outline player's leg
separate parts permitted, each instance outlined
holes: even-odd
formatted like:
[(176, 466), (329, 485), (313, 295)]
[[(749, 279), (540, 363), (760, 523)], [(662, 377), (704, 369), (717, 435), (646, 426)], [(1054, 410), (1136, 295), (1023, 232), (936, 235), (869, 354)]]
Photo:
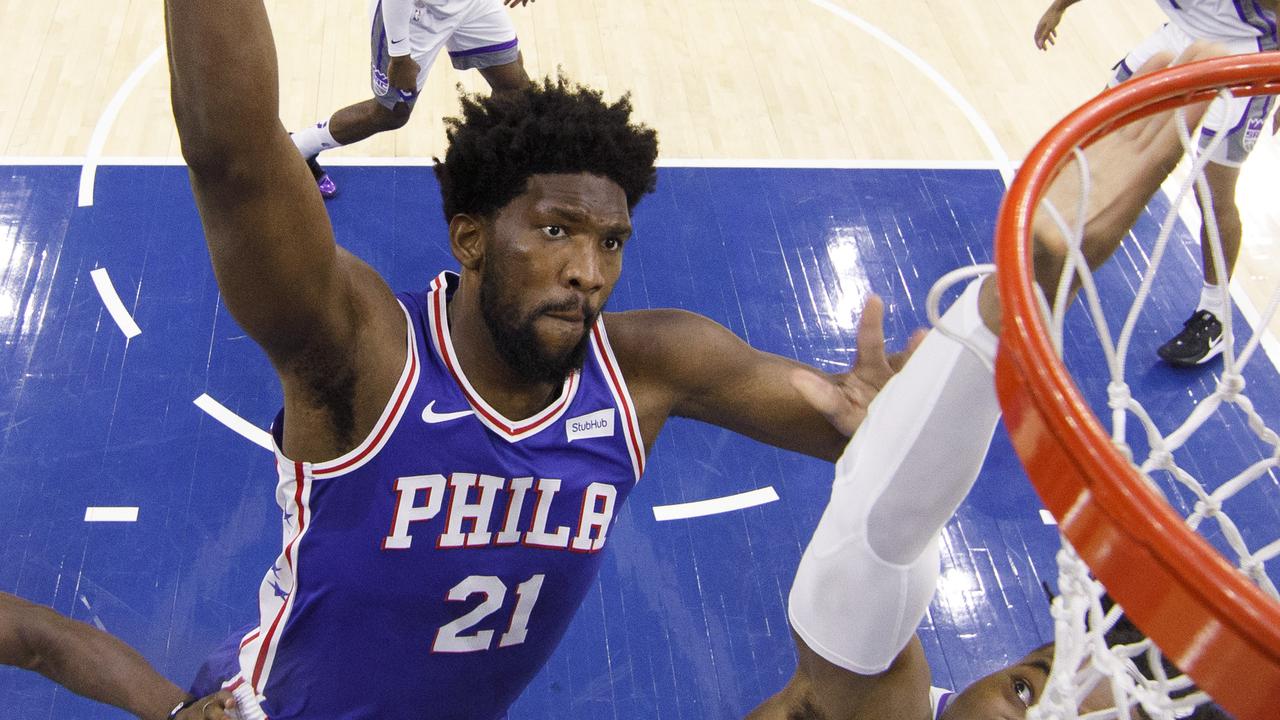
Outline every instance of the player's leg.
[(531, 81), (523, 64), (522, 54), (517, 53), (517, 58), (514, 62), (488, 67), (478, 68), (481, 74), (489, 84), (494, 94), (517, 91), (528, 87)]
[(475, 0), (447, 44), (452, 65), (459, 70), (476, 69), (481, 73), (495, 94), (522, 90), (530, 85), (530, 79), (524, 67), (515, 28), (506, 9), (499, 0)]
[(393, 86), (390, 80), (394, 63), (403, 62), (402, 57), (393, 58), (389, 51), (381, 1), (373, 0), (371, 7), (370, 33), (372, 98), (345, 107), (313, 125), (291, 134), (300, 153), (306, 159), (322, 195), (329, 199), (337, 194), (336, 184), (318, 162), (317, 157), (321, 152), (358, 142), (379, 133), (399, 129), (407, 123), (436, 56), (458, 20), (451, 16), (438, 21), (430, 17), (415, 17), (409, 26), (410, 58), (417, 66), (414, 88), (410, 90)]
[[(1206, 200), (1210, 201), (1223, 253), (1224, 273), (1219, 273), (1213, 255), (1208, 212), (1204, 212), (1200, 235), (1204, 282), (1196, 309), (1177, 335), (1158, 349), (1159, 356), (1171, 365), (1187, 367), (1205, 363), (1223, 351), (1223, 321), (1229, 309), (1228, 288), (1242, 241), (1242, 226), (1235, 198), (1239, 169), (1263, 131), (1273, 100), (1270, 96), (1215, 101), (1206, 115), (1200, 141), (1201, 150), (1207, 152), (1219, 134), (1223, 135), (1204, 171), (1209, 197), (1204, 198), (1197, 184), (1196, 195), (1199, 207), (1207, 208)], [(1241, 48), (1228, 48), (1237, 53)]]

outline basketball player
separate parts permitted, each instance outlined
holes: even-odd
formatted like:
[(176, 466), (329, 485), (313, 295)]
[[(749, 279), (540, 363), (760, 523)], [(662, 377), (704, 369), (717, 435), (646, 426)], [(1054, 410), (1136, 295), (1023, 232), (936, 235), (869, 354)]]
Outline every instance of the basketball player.
[[(595, 91), (551, 79), (518, 92), (464, 100), (462, 119), (451, 122), (445, 161), (437, 166), (450, 246), (462, 272), (439, 274), (425, 292), (394, 294), (371, 267), (336, 245), (321, 198), (278, 117), (275, 51), (262, 0), (166, 1), (173, 111), (222, 296), (234, 317), (262, 347), (280, 376), (285, 406), (275, 425), (284, 538), (282, 553), (263, 578), (256, 627), (233, 639), (225, 666), (209, 670), (230, 689), (244, 692), (272, 718), (420, 718), (427, 702), (433, 718), (499, 718), (549, 656), (594, 578), (614, 517), (644, 468), (646, 453), (671, 414), (708, 421), (780, 447), (835, 460), (853, 427), (836, 428), (784, 380), (799, 363), (753, 349), (722, 326), (698, 315), (674, 310), (601, 313), (619, 274), (633, 207), (655, 184), (656, 134), (629, 121), (630, 102), (605, 103)], [(893, 372), (899, 360), (868, 351), (848, 373), (818, 376), (861, 408)], [(880, 342), (879, 312), (866, 312), (861, 343)]]
[[(1268, 95), (1214, 102), (1206, 117), (1199, 144), (1205, 150), (1217, 136), (1224, 135), (1204, 172), (1210, 195), (1202, 198), (1199, 185), (1195, 187), (1201, 208), (1211, 201), (1225, 260), (1225, 274), (1220, 277), (1212, 255), (1208, 223), (1203, 221), (1200, 232), (1204, 282), (1197, 307), (1180, 332), (1156, 351), (1169, 364), (1185, 368), (1204, 363), (1223, 352), (1222, 320), (1229, 309), (1227, 288), (1241, 245), (1241, 223), (1235, 199), (1239, 169), (1262, 131), (1274, 98)], [(1116, 64), (1109, 86), (1121, 83), (1156, 52), (1180, 53), (1196, 40), (1212, 41), (1225, 47), (1230, 55), (1276, 50), (1280, 45), (1277, 35), (1277, 0), (1155, 0), (1171, 20)], [(1055, 43), (1057, 26), (1066, 9), (1080, 0), (1054, 0), (1041, 18), (1034, 34), (1037, 47), (1044, 49)]]
[[(503, 7), (504, 0), (371, 0), (371, 85), (374, 97), (341, 109), (316, 124), (293, 133), (293, 141), (311, 169), (322, 196), (332, 199), (337, 193), (336, 184), (315, 159), (320, 152), (358, 142), (377, 133), (398, 129), (407, 124), (437, 54), (446, 47), (454, 67), (459, 70), (478, 69), (495, 93), (517, 91), (531, 83), (524, 69), (514, 26)], [(525, 5), (531, 0), (505, 0), (507, 6)]]
[[(1043, 691), (1053, 657), (1052, 644), (1035, 649), (1019, 662), (979, 680), (957, 695), (930, 687), (930, 671), (915, 630), (927, 610), (937, 584), (939, 534), (977, 478), (1000, 414), (991, 370), (1002, 317), (993, 277), (973, 281), (938, 324), (963, 339), (963, 344), (933, 329), (902, 368), (881, 390), (867, 412), (851, 403), (811, 370), (793, 370), (791, 383), (836, 426), (861, 425), (837, 462), (831, 499), (800, 562), (789, 600), (789, 615), (799, 656), (797, 669), (787, 685), (748, 716), (750, 720), (979, 720), (1022, 717)], [(1170, 111), (1112, 132), (1086, 150), (1092, 188), (1082, 248), (1092, 267), (1099, 266), (1112, 254), (1149, 200), (1182, 155), (1175, 118)], [(1047, 297), (1054, 297), (1065, 255), (1065, 240), (1043, 212), (1035, 223), (1035, 278)], [(1046, 193), (1072, 228), (1079, 189), (1078, 171), (1072, 161)], [(1083, 699), (1081, 712), (1111, 707), (1105, 687)], [(1195, 44), (1183, 57), (1188, 61), (1224, 54), (1214, 46)], [(1143, 72), (1165, 66), (1172, 55), (1159, 53), (1142, 67)], [(1206, 107), (1204, 103), (1188, 108), (1188, 119), (1195, 123)]]
[(159, 674), (131, 647), (97, 628), (71, 620), (45, 607), (35, 605), (7, 593), (0, 593), (0, 665), (10, 665), (39, 673), (79, 695), (120, 708), (144, 720), (217, 720), (230, 717), (226, 712), (234, 705), (230, 693), (222, 692), (198, 699), (192, 698)]

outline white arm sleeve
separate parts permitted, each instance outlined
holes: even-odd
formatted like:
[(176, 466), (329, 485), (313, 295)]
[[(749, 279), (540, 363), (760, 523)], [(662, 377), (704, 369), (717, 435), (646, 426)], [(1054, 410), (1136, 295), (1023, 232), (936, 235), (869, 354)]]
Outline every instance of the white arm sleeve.
[[(792, 627), (809, 648), (834, 664), (860, 674), (876, 674), (886, 670), (913, 635), (934, 593), (938, 574), (938, 535), (976, 480), (1000, 415), (991, 370), (969, 349), (935, 331), (931, 331), (904, 368), (880, 392), (836, 465), (831, 499), (802, 558), (790, 593), (789, 612)], [(973, 281), (940, 322), (982, 348), (988, 359), (994, 358), (996, 339), (979, 318), (977, 299), (981, 279)]]
[(411, 52), (409, 39), (410, 23), (413, 10), (413, 0), (381, 0), (381, 6), (384, 29), (387, 41), (387, 51), (389, 55), (395, 57), (407, 55)]

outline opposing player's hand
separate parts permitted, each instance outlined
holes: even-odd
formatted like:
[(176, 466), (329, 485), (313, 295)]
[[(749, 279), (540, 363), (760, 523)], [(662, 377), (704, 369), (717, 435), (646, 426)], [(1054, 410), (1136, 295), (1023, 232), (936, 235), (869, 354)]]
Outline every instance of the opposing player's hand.
[(221, 691), (200, 699), (177, 715), (177, 720), (232, 720), (239, 717), (234, 712), (236, 702), (234, 697), (230, 692)]
[(872, 294), (864, 308), (857, 335), (857, 359), (852, 370), (839, 375), (829, 376), (806, 370), (795, 370), (789, 379), (798, 392), (841, 433), (847, 437), (851, 436), (866, 416), (868, 407), (890, 378), (903, 367), (925, 336), (924, 330), (914, 333), (905, 350), (890, 354), (886, 353), (883, 328), (884, 310), (883, 300)]
[(1056, 29), (1063, 15), (1063, 11), (1055, 3), (1049, 7), (1039, 21), (1034, 36), (1036, 47), (1042, 50), (1046, 50), (1056, 42)]
[(417, 80), (420, 69), (419, 64), (408, 55), (391, 57), (388, 68), (388, 81), (391, 87), (407, 93), (414, 93), (417, 89)]

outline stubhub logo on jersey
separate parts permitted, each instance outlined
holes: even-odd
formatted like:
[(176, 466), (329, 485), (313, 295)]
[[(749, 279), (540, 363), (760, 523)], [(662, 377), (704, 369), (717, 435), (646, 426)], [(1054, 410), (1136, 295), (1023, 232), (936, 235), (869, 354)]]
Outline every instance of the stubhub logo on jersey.
[(565, 425), (566, 436), (568, 442), (592, 438), (609, 437), (613, 436), (615, 432), (615, 411), (612, 407), (566, 420)]

